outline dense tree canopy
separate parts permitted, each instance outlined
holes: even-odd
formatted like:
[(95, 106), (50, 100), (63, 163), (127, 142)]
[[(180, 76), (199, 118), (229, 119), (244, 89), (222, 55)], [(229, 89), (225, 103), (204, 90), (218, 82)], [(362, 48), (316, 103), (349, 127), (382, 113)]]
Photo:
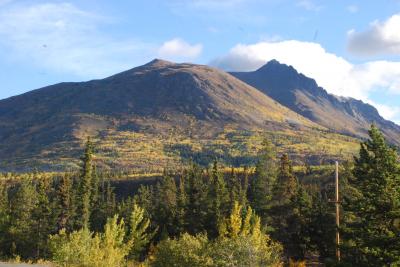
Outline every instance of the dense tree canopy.
[(292, 165), (289, 155), (276, 155), (273, 146), (265, 140), (256, 166), (237, 169), (228, 169), (214, 161), (207, 169), (196, 165), (178, 170), (165, 170), (162, 176), (146, 182), (129, 181), (139, 184), (138, 188), (123, 194), (115, 194), (110, 174), (96, 167), (93, 145), (89, 139), (83, 154), (80, 171), (50, 175), (36, 172), (23, 175), (8, 175), (0, 180), (0, 257), (6, 259), (20, 257), (25, 260), (49, 259), (61, 266), (123, 266), (129, 264), (147, 266), (279, 266), (283, 263), (303, 262), (310, 259), (333, 265), (364, 266), (396, 266), (400, 264), (400, 172), (399, 159), (396, 150), (388, 145), (377, 128), (372, 126), (369, 139), (361, 143), (359, 155), (351, 162), (342, 162), (340, 171), (341, 179), (340, 189), (343, 196), (341, 213), (342, 259), (341, 263), (335, 261), (335, 234), (334, 205), (330, 201), (332, 194), (333, 166), (309, 166), (302, 168)]

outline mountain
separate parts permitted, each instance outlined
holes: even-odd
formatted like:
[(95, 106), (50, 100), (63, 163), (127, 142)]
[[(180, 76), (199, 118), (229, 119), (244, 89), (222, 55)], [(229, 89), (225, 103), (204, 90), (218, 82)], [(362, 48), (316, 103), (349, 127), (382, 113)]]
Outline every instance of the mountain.
[(282, 64), (275, 60), (272, 60), (257, 70), (252, 72), (231, 72), (232, 75), (263, 92), (281, 104), (316, 123), (343, 134), (359, 137), (367, 137), (367, 131), (372, 123), (376, 124), (383, 132), (388, 140), (394, 144), (400, 145), (400, 126), (381, 117), (375, 107), (356, 99), (339, 97), (328, 93), (323, 88), (319, 87), (315, 81), (298, 72), (291, 66)]
[(82, 145), (88, 136), (92, 136), (97, 145), (97, 159), (102, 167), (117, 168), (127, 168), (140, 171), (152, 171), (180, 163), (191, 158), (200, 163), (205, 163), (217, 157), (225, 159), (228, 164), (239, 165), (254, 160), (258, 147), (265, 135), (270, 135), (281, 148), (289, 151), (293, 154), (315, 157), (321, 153), (318, 146), (312, 143), (317, 135), (321, 136), (320, 143), (324, 145), (325, 154), (337, 154), (337, 145), (330, 143), (333, 139), (342, 145), (347, 152), (355, 141), (342, 136), (328, 136), (327, 129), (292, 111), (251, 86), (222, 71), (206, 66), (190, 64), (177, 64), (161, 60), (154, 60), (146, 64), (101, 80), (73, 83), (62, 83), (46, 87), (0, 101), (0, 170), (18, 170), (37, 167), (51, 169), (76, 168)]

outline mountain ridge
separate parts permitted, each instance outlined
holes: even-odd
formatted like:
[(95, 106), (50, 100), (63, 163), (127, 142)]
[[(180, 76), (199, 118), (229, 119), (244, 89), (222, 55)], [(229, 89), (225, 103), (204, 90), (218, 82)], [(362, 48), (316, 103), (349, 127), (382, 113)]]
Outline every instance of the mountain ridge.
[(381, 117), (376, 108), (360, 100), (352, 98), (345, 98), (330, 94), (323, 88), (319, 86), (314, 79), (310, 78), (299, 72), (291, 66), (272, 60), (255, 71), (251, 72), (229, 72), (234, 76), (251, 85), (268, 95), (283, 105), (313, 121), (321, 125), (341, 133), (363, 138), (367, 137), (367, 131), (370, 125), (374, 123), (382, 130), (389, 141), (400, 146), (400, 126), (392, 122)]
[[(225, 72), (203, 65), (184, 63), (178, 64), (161, 60), (154, 60), (146, 64), (103, 79), (71, 83), (61, 83), (32, 91), (25, 94), (0, 101), (0, 165), (3, 161), (3, 169), (16, 168), (26, 165), (51, 166), (55, 165), (62, 169), (76, 166), (71, 159), (78, 156), (82, 144), (87, 136), (94, 136), (100, 148), (99, 160), (105, 165), (112, 168), (121, 166), (129, 168), (161, 168), (195, 156), (200, 162), (207, 163), (206, 158), (224, 157), (229, 159), (228, 163), (239, 165), (253, 159), (262, 134), (267, 132), (277, 140), (277, 136), (283, 140), (285, 149), (289, 149), (286, 139), (301, 135), (310, 136), (327, 131), (327, 129), (281, 105), (265, 94)], [(316, 156), (319, 152), (313, 151), (309, 141), (298, 140), (304, 143), (302, 153)], [(344, 137), (339, 137), (345, 146), (352, 142)], [(243, 150), (246, 156), (242, 156), (239, 150)], [(321, 142), (327, 142), (324, 135)], [(62, 167), (58, 162), (64, 162)]]

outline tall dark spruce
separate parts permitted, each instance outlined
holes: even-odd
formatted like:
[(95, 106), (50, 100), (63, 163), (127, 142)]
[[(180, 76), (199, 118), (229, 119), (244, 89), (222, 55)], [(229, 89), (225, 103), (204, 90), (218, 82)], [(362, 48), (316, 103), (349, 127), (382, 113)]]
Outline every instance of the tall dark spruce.
[(88, 138), (84, 154), (82, 158), (82, 165), (80, 177), (79, 190), (76, 196), (78, 204), (79, 202), (78, 209), (78, 218), (80, 218), (78, 221), (78, 226), (84, 228), (89, 228), (90, 217), (91, 211), (91, 204), (92, 200), (91, 195), (93, 191), (92, 187), (93, 171), (93, 162), (92, 164), (93, 156), (93, 145), (92, 141)]
[(359, 156), (355, 158), (355, 164), (353, 174), (354, 178), (349, 181), (350, 184), (359, 194), (353, 194), (353, 198), (346, 200), (344, 208), (345, 212), (351, 213), (344, 231), (345, 235), (344, 252), (344, 260), (356, 266), (400, 266), (400, 260), (400, 172), (399, 159), (395, 149), (390, 147), (386, 142), (381, 132), (373, 125), (369, 132), (369, 140), (362, 142), (360, 147)]

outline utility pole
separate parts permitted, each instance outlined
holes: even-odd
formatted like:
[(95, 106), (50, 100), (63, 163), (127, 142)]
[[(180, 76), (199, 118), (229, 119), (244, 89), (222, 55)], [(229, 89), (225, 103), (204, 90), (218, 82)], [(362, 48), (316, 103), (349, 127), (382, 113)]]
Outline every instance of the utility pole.
[(341, 255), (340, 254), (340, 247), (339, 249), (340, 243), (340, 236), (339, 232), (340, 220), (340, 210), (339, 191), (339, 165), (337, 160), (335, 163), (335, 196), (336, 216), (336, 257), (338, 262), (340, 262)]

